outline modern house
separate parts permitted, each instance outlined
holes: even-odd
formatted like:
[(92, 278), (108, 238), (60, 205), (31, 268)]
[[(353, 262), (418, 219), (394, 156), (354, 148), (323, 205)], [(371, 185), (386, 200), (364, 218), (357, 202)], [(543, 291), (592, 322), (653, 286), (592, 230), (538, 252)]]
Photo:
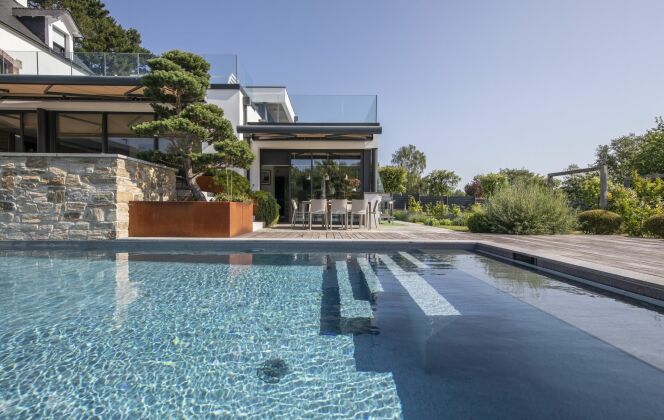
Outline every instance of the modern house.
[[(144, 96), (140, 78), (149, 70), (146, 63), (151, 56), (147, 54), (81, 53), (73, 51), (74, 39), (81, 36), (76, 24), (66, 10), (35, 9), (27, 6), (27, 1), (0, 0), (0, 156), (12, 153), (68, 154), (119, 155), (135, 158), (141, 151), (167, 148), (166, 140), (156, 138), (141, 138), (132, 132), (132, 125), (154, 118), (151, 106)], [(211, 64), (212, 83), (206, 100), (221, 107), (240, 138), (249, 142), (257, 158), (247, 174), (252, 189), (271, 191), (286, 213), (290, 199), (305, 200), (313, 197), (356, 196), (364, 192), (375, 192), (377, 185), (377, 156), (378, 138), (382, 129), (377, 120), (377, 98), (373, 95), (291, 95), (284, 86), (256, 86), (241, 68), (235, 55), (203, 55)]]

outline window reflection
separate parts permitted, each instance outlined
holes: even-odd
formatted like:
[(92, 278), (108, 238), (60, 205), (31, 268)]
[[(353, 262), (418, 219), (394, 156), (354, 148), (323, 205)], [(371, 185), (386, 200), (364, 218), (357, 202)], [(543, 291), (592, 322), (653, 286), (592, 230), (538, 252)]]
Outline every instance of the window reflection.
[(291, 158), (290, 184), (291, 198), (297, 201), (308, 200), (312, 198), (362, 198), (362, 163), (360, 153), (355, 152), (341, 153), (316, 153), (292, 153)]
[(102, 149), (102, 113), (59, 113), (57, 116), (57, 127), (56, 152), (63, 153), (101, 153)]
[(153, 120), (153, 114), (107, 114), (108, 144), (108, 152), (114, 154), (120, 154), (132, 157), (137, 157), (140, 152), (148, 151), (154, 149), (155, 140), (151, 137), (139, 137), (133, 132), (132, 127), (141, 123)]
[(33, 112), (27, 112), (23, 114), (23, 148), (24, 152), (29, 152), (33, 153), (38, 151), (37, 145), (38, 141), (38, 123), (37, 114)]
[(13, 113), (11, 114), (0, 114), (0, 152), (16, 152), (16, 144), (19, 137), (20, 139), (20, 113)]

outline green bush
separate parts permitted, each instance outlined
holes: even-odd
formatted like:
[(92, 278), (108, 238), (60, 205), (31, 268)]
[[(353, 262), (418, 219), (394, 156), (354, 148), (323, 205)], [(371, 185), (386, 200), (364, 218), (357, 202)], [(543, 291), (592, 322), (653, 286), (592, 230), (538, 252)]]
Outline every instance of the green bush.
[(657, 237), (664, 238), (664, 214), (658, 214), (648, 218), (644, 225), (644, 230), (651, 235)]
[(224, 193), (231, 193), (249, 194), (250, 190), (250, 183), (246, 177), (232, 170), (216, 170), (214, 174), (214, 182), (217, 186), (221, 187)]
[(421, 203), (414, 198), (413, 196), (409, 196), (407, 203), (407, 208), (409, 212), (417, 213), (421, 213), (423, 210)]
[[(513, 185), (509, 185), (499, 189), (489, 199), (485, 207), (485, 214), (490, 232), (512, 234), (552, 234), (569, 232), (575, 225), (575, 219), (572, 210), (569, 206), (564, 192), (541, 184), (529, 182), (518, 182)], [(474, 220), (474, 224), (480, 220)]]
[(215, 196), (215, 201), (226, 202), (248, 202), (252, 200), (247, 194), (239, 193), (235, 193), (231, 194), (227, 193), (220, 193)]
[(393, 215), (396, 220), (403, 221), (409, 221), (409, 215), (408, 211), (404, 210), (395, 210), (393, 213)]
[(488, 219), (484, 211), (474, 211), (467, 217), (466, 221), (466, 225), (470, 232), (479, 233), (486, 233), (491, 232), (491, 227)]
[(269, 192), (263, 191), (257, 191), (252, 194), (256, 208), (257, 206), (256, 217), (257, 221), (261, 221), (265, 222), (266, 226), (270, 226), (278, 222), (279, 216), (279, 211), (280, 207), (274, 197)]
[(622, 217), (618, 214), (605, 210), (598, 209), (594, 210), (590, 210), (580, 213), (577, 218), (582, 231), (591, 234), (603, 234), (608, 235), (618, 233), (620, 230), (622, 222)]

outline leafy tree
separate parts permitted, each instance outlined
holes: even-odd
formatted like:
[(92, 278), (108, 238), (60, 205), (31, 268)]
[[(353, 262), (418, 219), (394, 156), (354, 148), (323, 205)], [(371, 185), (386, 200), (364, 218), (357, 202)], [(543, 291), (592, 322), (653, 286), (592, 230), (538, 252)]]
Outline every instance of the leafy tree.
[(642, 175), (656, 174), (660, 174), (664, 173), (664, 122), (661, 117), (657, 119), (657, 127), (648, 131), (645, 135), (638, 151), (632, 156), (632, 167)]
[(149, 51), (141, 46), (141, 35), (136, 29), (124, 29), (110, 14), (104, 3), (99, 0), (31, 0), (30, 5), (46, 8), (55, 8), (68, 9), (76, 22), (83, 36), (83, 40), (77, 40), (75, 47), (76, 51), (83, 52), (110, 52), (133, 53), (149, 53)]
[(501, 174), (505, 176), (509, 184), (513, 185), (519, 182), (530, 182), (537, 183), (544, 186), (547, 182), (546, 178), (533, 172), (529, 170), (524, 168), (518, 169), (512, 169), (506, 168), (499, 170), (499, 174)]
[(426, 167), (426, 158), (425, 154), (417, 149), (414, 145), (411, 144), (407, 146), (403, 146), (393, 153), (391, 163), (394, 165), (401, 166), (405, 168), (407, 172), (407, 183), (406, 187), (408, 192), (419, 192), (421, 186), (420, 182), (422, 173), (423, 173)]
[(447, 170), (433, 170), (430, 174), (425, 177), (424, 180), (428, 194), (442, 196), (452, 195), (456, 187), (461, 180), (461, 179), (455, 172)]
[(385, 192), (390, 193), (403, 193), (406, 191), (407, 173), (406, 168), (399, 166), (386, 166), (379, 169), (379, 175)]
[(464, 189), (468, 195), (472, 195), (476, 197), (489, 197), (493, 195), (502, 188), (509, 185), (507, 174), (499, 173), (489, 173), (482, 175), (478, 175), (474, 177), (470, 184), (467, 184)]
[[(207, 171), (232, 168), (248, 168), (254, 158), (246, 142), (236, 139), (231, 123), (224, 117), (224, 111), (216, 105), (203, 103), (205, 93), (210, 84), (209, 65), (202, 57), (191, 53), (173, 50), (149, 61), (151, 72), (142, 78), (146, 96), (153, 100), (152, 106), (157, 116), (156, 120), (139, 124), (132, 129), (141, 136), (156, 136), (170, 140), (170, 146), (167, 153), (153, 152), (152, 160), (176, 162), (181, 167), (185, 180), (195, 199), (205, 201), (205, 196), (196, 182), (196, 178)], [(215, 153), (200, 153), (204, 142), (212, 143)]]
[(597, 148), (596, 155), (596, 165), (606, 164), (610, 175), (612, 179), (623, 184), (627, 182), (631, 173), (634, 169), (633, 161), (635, 156), (641, 148), (644, 138), (643, 136), (638, 136), (632, 133), (612, 140), (609, 145), (602, 145)]

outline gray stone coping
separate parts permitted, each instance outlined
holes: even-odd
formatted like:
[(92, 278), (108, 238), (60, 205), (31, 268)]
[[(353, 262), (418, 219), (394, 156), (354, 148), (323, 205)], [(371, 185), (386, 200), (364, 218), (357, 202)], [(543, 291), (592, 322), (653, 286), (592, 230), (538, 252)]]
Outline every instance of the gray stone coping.
[(139, 159), (119, 154), (86, 153), (37, 153), (15, 152), (5, 152), (0, 153), (0, 157), (27, 157), (25, 158), (34, 157), (57, 158), (102, 158), (121, 159), (159, 168), (170, 170), (177, 172), (177, 169), (160, 164), (154, 163)]

